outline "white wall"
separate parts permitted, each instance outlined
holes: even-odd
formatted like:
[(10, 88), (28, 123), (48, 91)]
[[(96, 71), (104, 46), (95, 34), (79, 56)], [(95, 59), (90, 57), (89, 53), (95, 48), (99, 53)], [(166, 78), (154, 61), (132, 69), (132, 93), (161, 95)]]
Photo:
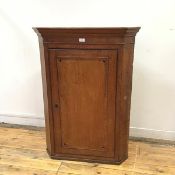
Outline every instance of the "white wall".
[(175, 0), (149, 0), (145, 1), (141, 0), (75, 0), (16, 0), (12, 1), (8, 0), (0, 0), (0, 94), (0, 122), (4, 122), (44, 126), (44, 121), (41, 78), (38, 41), (37, 37), (32, 28), (40, 26), (49, 27), (79, 27), (83, 26), (87, 27), (134, 26), (140, 26), (142, 27), (136, 38), (133, 83), (132, 105), (131, 114), (131, 135), (175, 140), (175, 46)]

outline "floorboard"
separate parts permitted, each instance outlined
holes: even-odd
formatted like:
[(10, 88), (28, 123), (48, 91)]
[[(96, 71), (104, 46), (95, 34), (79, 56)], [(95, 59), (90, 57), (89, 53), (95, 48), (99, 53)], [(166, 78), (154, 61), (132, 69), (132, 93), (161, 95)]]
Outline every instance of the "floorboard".
[(119, 165), (113, 165), (92, 163), (80, 162), (73, 161), (53, 160), (49, 157), (45, 150), (46, 146), (45, 141), (45, 133), (43, 129), (16, 128), (4, 127), (0, 127), (0, 175), (100, 175), (165, 175), (175, 175), (175, 146), (171, 145), (154, 144), (149, 142), (129, 141), (129, 157), (123, 164)]

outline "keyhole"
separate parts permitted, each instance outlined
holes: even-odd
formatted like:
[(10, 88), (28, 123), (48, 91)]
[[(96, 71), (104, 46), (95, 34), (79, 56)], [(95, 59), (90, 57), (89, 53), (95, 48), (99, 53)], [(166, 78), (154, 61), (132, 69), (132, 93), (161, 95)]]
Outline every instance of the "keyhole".
[(58, 104), (53, 105), (56, 107), (54, 108), (58, 108)]

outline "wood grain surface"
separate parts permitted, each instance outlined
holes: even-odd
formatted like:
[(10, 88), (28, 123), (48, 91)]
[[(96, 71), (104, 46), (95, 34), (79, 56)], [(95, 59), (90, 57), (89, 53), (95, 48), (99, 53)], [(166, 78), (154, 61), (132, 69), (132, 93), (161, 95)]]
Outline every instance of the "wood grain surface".
[(42, 130), (40, 131), (16, 128), (8, 128), (0, 127), (0, 175), (65, 175), (126, 175), (175, 175), (175, 146), (162, 145), (156, 144), (147, 143), (136, 141), (129, 141), (129, 157), (124, 163), (120, 165), (116, 165), (102, 164), (81, 162), (71, 161), (66, 161), (56, 160), (50, 159), (45, 149), (45, 132)]

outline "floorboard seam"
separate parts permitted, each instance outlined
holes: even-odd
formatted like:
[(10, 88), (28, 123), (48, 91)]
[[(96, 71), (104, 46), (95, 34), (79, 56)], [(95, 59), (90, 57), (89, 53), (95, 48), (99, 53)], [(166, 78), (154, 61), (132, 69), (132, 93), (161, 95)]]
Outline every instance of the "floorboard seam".
[(133, 175), (135, 174), (135, 170), (137, 158), (139, 146), (137, 144), (136, 146), (136, 154), (133, 167), (132, 174)]
[(62, 163), (62, 161), (58, 167), (56, 174), (57, 175), (58, 175), (60, 167), (61, 167)]

